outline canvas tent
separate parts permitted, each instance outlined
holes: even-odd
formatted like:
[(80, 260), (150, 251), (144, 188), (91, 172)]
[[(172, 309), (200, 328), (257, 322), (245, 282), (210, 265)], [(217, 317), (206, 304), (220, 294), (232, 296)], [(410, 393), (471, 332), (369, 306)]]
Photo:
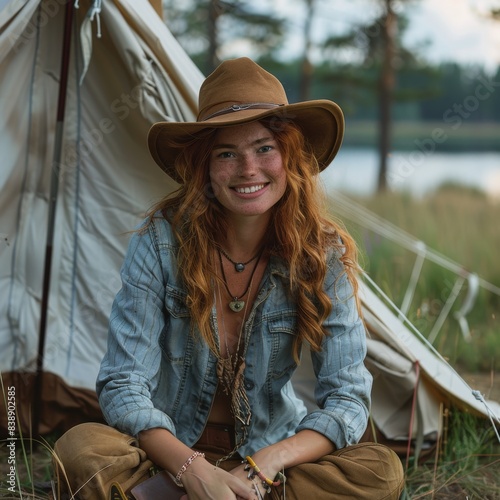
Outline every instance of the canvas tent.
[[(202, 75), (177, 44), (152, 6), (146, 1), (105, 1), (99, 13), (100, 2), (81, 1), (74, 11), (71, 33), (66, 102), (60, 160), (54, 164), (57, 131), (56, 127), (66, 6), (63, 0), (28, 0), (7, 3), (0, 13), (1, 193), (0, 230), (2, 237), (0, 252), (0, 366), (5, 386), (15, 382), (18, 405), (24, 410), (31, 401), (38, 345), (51, 184), (55, 172), (58, 187), (43, 367), (44, 371), (42, 432), (52, 428), (71, 413), (95, 415), (96, 407), (93, 397), (95, 375), (106, 343), (106, 324), (112, 299), (119, 287), (118, 271), (129, 233), (141, 218), (146, 208), (174, 187), (171, 182), (155, 165), (146, 148), (146, 135), (151, 123), (161, 119), (184, 120), (193, 118), (197, 105), (196, 96)], [(28, 411), (18, 414), (27, 427)]]
[[(119, 271), (130, 232), (142, 218), (146, 208), (175, 187), (150, 158), (146, 145), (146, 132), (155, 120), (190, 120), (196, 115), (196, 96), (203, 77), (166, 28), (154, 7), (145, 0), (80, 1), (73, 13), (70, 36), (64, 43), (66, 4), (61, 0), (19, 0), (7, 4), (0, 12), (0, 192), (0, 369), (5, 387), (15, 386), (19, 421), (25, 433), (32, 424), (33, 401), (39, 402), (40, 433), (68, 428), (79, 421), (100, 419), (93, 386), (106, 341), (107, 319), (114, 296), (119, 287)], [(377, 427), (390, 440), (434, 441), (439, 431), (439, 404), (457, 402), (471, 411), (486, 413), (469, 394), (464, 383), (420, 344), (407, 345), (414, 335), (370, 289), (363, 286), (363, 306), (370, 331), (368, 364), (375, 376), (373, 418)], [(48, 292), (43, 356), (39, 358), (40, 321), (44, 298), (45, 256), (48, 245), (52, 253)], [(307, 401), (311, 391), (306, 357), (296, 380), (297, 389)], [(67, 84), (63, 85), (61, 57), (63, 47), (68, 47)], [(56, 120), (63, 88), (67, 89), (63, 121)], [(52, 240), (48, 237), (51, 220), (51, 201), (56, 199)], [(36, 377), (36, 367), (41, 365), (43, 377)], [(1, 426), (5, 430), (5, 415), (1, 412)]]

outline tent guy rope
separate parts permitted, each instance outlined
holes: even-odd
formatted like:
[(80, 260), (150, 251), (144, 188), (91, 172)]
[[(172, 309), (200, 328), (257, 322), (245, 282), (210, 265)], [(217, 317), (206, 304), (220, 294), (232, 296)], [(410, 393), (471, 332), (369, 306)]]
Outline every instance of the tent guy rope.
[(475, 273), (466, 270), (463, 266), (442, 254), (430, 248), (423, 242), (386, 220), (367, 209), (336, 190), (330, 190), (328, 197), (337, 214), (396, 243), (406, 249), (416, 254), (416, 259), (404, 299), (400, 308), (402, 314), (407, 314), (424, 262), (428, 260), (456, 274), (457, 280), (433, 328), (429, 341), (433, 342), (449, 314), (453, 305), (458, 297), (466, 281), (468, 285), (465, 300), (459, 311), (454, 314), (455, 319), (457, 320), (463, 336), (467, 342), (471, 339), (466, 316), (472, 309), (480, 287), (500, 297), (500, 287), (493, 284), (481, 278)]
[[(423, 335), (382, 290), (371, 278), (367, 273), (363, 273), (363, 277), (384, 300), (387, 304), (400, 318), (417, 337), (433, 354), (453, 372), (459, 377), (461, 378), (458, 372), (450, 364)], [(472, 389), (467, 382), (463, 381), (463, 382), (469, 389), (471, 393), (485, 408), (493, 427), (498, 440), (500, 444), (500, 436), (494, 422), (495, 419), (500, 425), (500, 415), (496, 415), (489, 406), (480, 391)]]

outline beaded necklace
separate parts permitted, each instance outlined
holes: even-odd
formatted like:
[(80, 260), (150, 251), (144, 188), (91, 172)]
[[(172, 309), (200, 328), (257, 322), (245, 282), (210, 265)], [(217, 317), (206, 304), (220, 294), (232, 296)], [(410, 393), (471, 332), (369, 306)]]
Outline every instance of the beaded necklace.
[(226, 259), (234, 265), (236, 273), (237, 272), (243, 272), (245, 268), (245, 266), (251, 262), (258, 257), (261, 252), (262, 251), (260, 251), (249, 260), (245, 262), (237, 262), (233, 260), (232, 259), (221, 247), (219, 251)]

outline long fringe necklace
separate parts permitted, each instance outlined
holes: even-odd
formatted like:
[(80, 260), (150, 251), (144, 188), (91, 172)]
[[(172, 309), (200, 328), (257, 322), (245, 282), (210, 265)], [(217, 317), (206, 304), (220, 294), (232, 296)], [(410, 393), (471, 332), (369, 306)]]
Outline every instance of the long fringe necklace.
[[(219, 460), (218, 463), (232, 456), (247, 437), (247, 429), (250, 423), (251, 415), (251, 408), (244, 384), (245, 359), (246, 345), (244, 339), (244, 328), (247, 315), (249, 301), (244, 301), (240, 310), (243, 310), (243, 315), (241, 319), (241, 325), (239, 329), (237, 343), (233, 353), (229, 347), (227, 329), (225, 324), (224, 309), (225, 305), (222, 298), (221, 289), (217, 284), (218, 300), (219, 298), (221, 320), (224, 339), (225, 355), (223, 355), (219, 343), (219, 349), (217, 353), (217, 376), (223, 392), (230, 400), (230, 407), (233, 417), (242, 424), (242, 434), (235, 447), (229, 454)], [(251, 274), (250, 280), (247, 289), (244, 294), (251, 293), (255, 272), (258, 262), (258, 260)], [(227, 290), (228, 289), (224, 273), (222, 277)], [(222, 261), (221, 263), (221, 269), (223, 274)], [(234, 311), (230, 304), (227, 305)], [(228, 294), (232, 295), (228, 290)]]
[[(244, 357), (245, 351), (245, 347), (243, 339), (243, 333), (248, 304), (247, 302), (244, 307), (244, 313), (238, 335), (237, 344), (233, 354), (229, 347), (227, 330), (223, 310), (224, 306), (220, 290), (218, 286), (219, 301), (221, 309), (221, 319), (224, 338), (225, 356), (223, 356), (219, 347), (217, 367), (217, 375), (222, 387), (223, 392), (230, 397), (231, 403), (231, 410), (235, 419), (241, 422), (244, 427), (248, 426), (250, 421), (250, 406), (243, 382), (244, 378), (245, 362)], [(242, 405), (246, 411), (242, 411)]]
[[(216, 464), (218, 466), (223, 461), (231, 457), (246, 438), (246, 430), (250, 422), (251, 416), (251, 409), (247, 394), (243, 383), (244, 379), (245, 361), (245, 344), (242, 345), (243, 333), (248, 307), (248, 301), (240, 301), (244, 303), (239, 310), (244, 309), (241, 325), (239, 330), (237, 344), (233, 354), (229, 348), (228, 338), (224, 315), (224, 306), (220, 286), (217, 286), (224, 340), (225, 356), (223, 356), (220, 347), (217, 356), (217, 376), (225, 395), (230, 397), (231, 403), (231, 411), (235, 419), (241, 422), (243, 430), (242, 438), (236, 444), (234, 449), (227, 455), (218, 460)], [(245, 264), (247, 264), (256, 258), (258, 259), (252, 271), (247, 288), (240, 298), (251, 292), (255, 272), (263, 252), (262, 248), (257, 255)], [(223, 281), (226, 288), (230, 296), (233, 296), (229, 289), (223, 267), (220, 250), (219, 256)], [(254, 482), (254, 490), (260, 499), (263, 500), (263, 496), (258, 487)], [(286, 495), (285, 484), (283, 484), (283, 488), (280, 495), (280, 500), (286, 500)], [(237, 312), (231, 306), (231, 301), (228, 305), (231, 310)]]

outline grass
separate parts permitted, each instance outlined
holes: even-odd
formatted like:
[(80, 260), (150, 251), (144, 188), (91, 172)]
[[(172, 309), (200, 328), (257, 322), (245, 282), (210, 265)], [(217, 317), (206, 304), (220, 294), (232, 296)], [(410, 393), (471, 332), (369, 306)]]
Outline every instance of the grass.
[(51, 491), (52, 467), (52, 449), (50, 441), (40, 440), (34, 440), (29, 438), (16, 440), (16, 458), (15, 462), (16, 476), (16, 486), (13, 491), (9, 484), (4, 479), (7, 475), (7, 460), (10, 452), (5, 441), (0, 442), (0, 461), (1, 459), (0, 471), (2, 475), (2, 480), (0, 488), (0, 498), (9, 499), (40, 499), (47, 500)]
[[(480, 191), (457, 185), (447, 184), (424, 198), (414, 198), (404, 193), (388, 193), (356, 201), (426, 244), (430, 248), (439, 252), (490, 283), (500, 288), (500, 261), (497, 256), (500, 245), (500, 203), (490, 199)], [(487, 372), (499, 369), (495, 364), (500, 357), (500, 326), (498, 314), (500, 310), (500, 296), (481, 287), (471, 309), (466, 316), (471, 338), (467, 341), (454, 315), (466, 304), (470, 285), (465, 281), (451, 311), (434, 341), (434, 346), (459, 369), (471, 372)], [(361, 249), (363, 266), (374, 280), (399, 307), (402, 303), (416, 258), (414, 253), (382, 237), (374, 231), (363, 228), (354, 223), (345, 222), (357, 240)], [(430, 334), (457, 281), (457, 274), (427, 260), (422, 268), (418, 284), (408, 315), (413, 324), (426, 336)]]
[[(496, 500), (500, 499), (500, 486), (498, 479), (500, 472), (500, 446), (495, 440), (493, 429), (486, 421), (461, 412), (451, 412), (447, 418), (442, 440), (435, 456), (422, 465), (410, 464), (406, 472), (406, 486), (401, 500), (453, 500), (459, 499)], [(29, 439), (18, 441), (16, 468), (18, 480), (18, 484), (14, 494), (2, 483), (0, 487), (0, 497), (9, 500), (20, 499), (51, 500), (50, 481), (52, 477), (52, 446), (56, 438), (52, 436), (46, 441), (36, 441)], [(0, 442), (0, 473), (5, 477), (5, 466), (9, 453), (5, 442)]]
[(486, 421), (461, 412), (449, 412), (445, 417), (445, 427), (436, 458), (434, 462), (430, 461), (422, 466), (413, 466), (408, 468), (405, 492), (402, 499), (440, 499), (445, 500), (468, 499), (494, 500), (500, 498), (500, 484), (498, 480), (500, 473), (500, 446), (490, 425)]

